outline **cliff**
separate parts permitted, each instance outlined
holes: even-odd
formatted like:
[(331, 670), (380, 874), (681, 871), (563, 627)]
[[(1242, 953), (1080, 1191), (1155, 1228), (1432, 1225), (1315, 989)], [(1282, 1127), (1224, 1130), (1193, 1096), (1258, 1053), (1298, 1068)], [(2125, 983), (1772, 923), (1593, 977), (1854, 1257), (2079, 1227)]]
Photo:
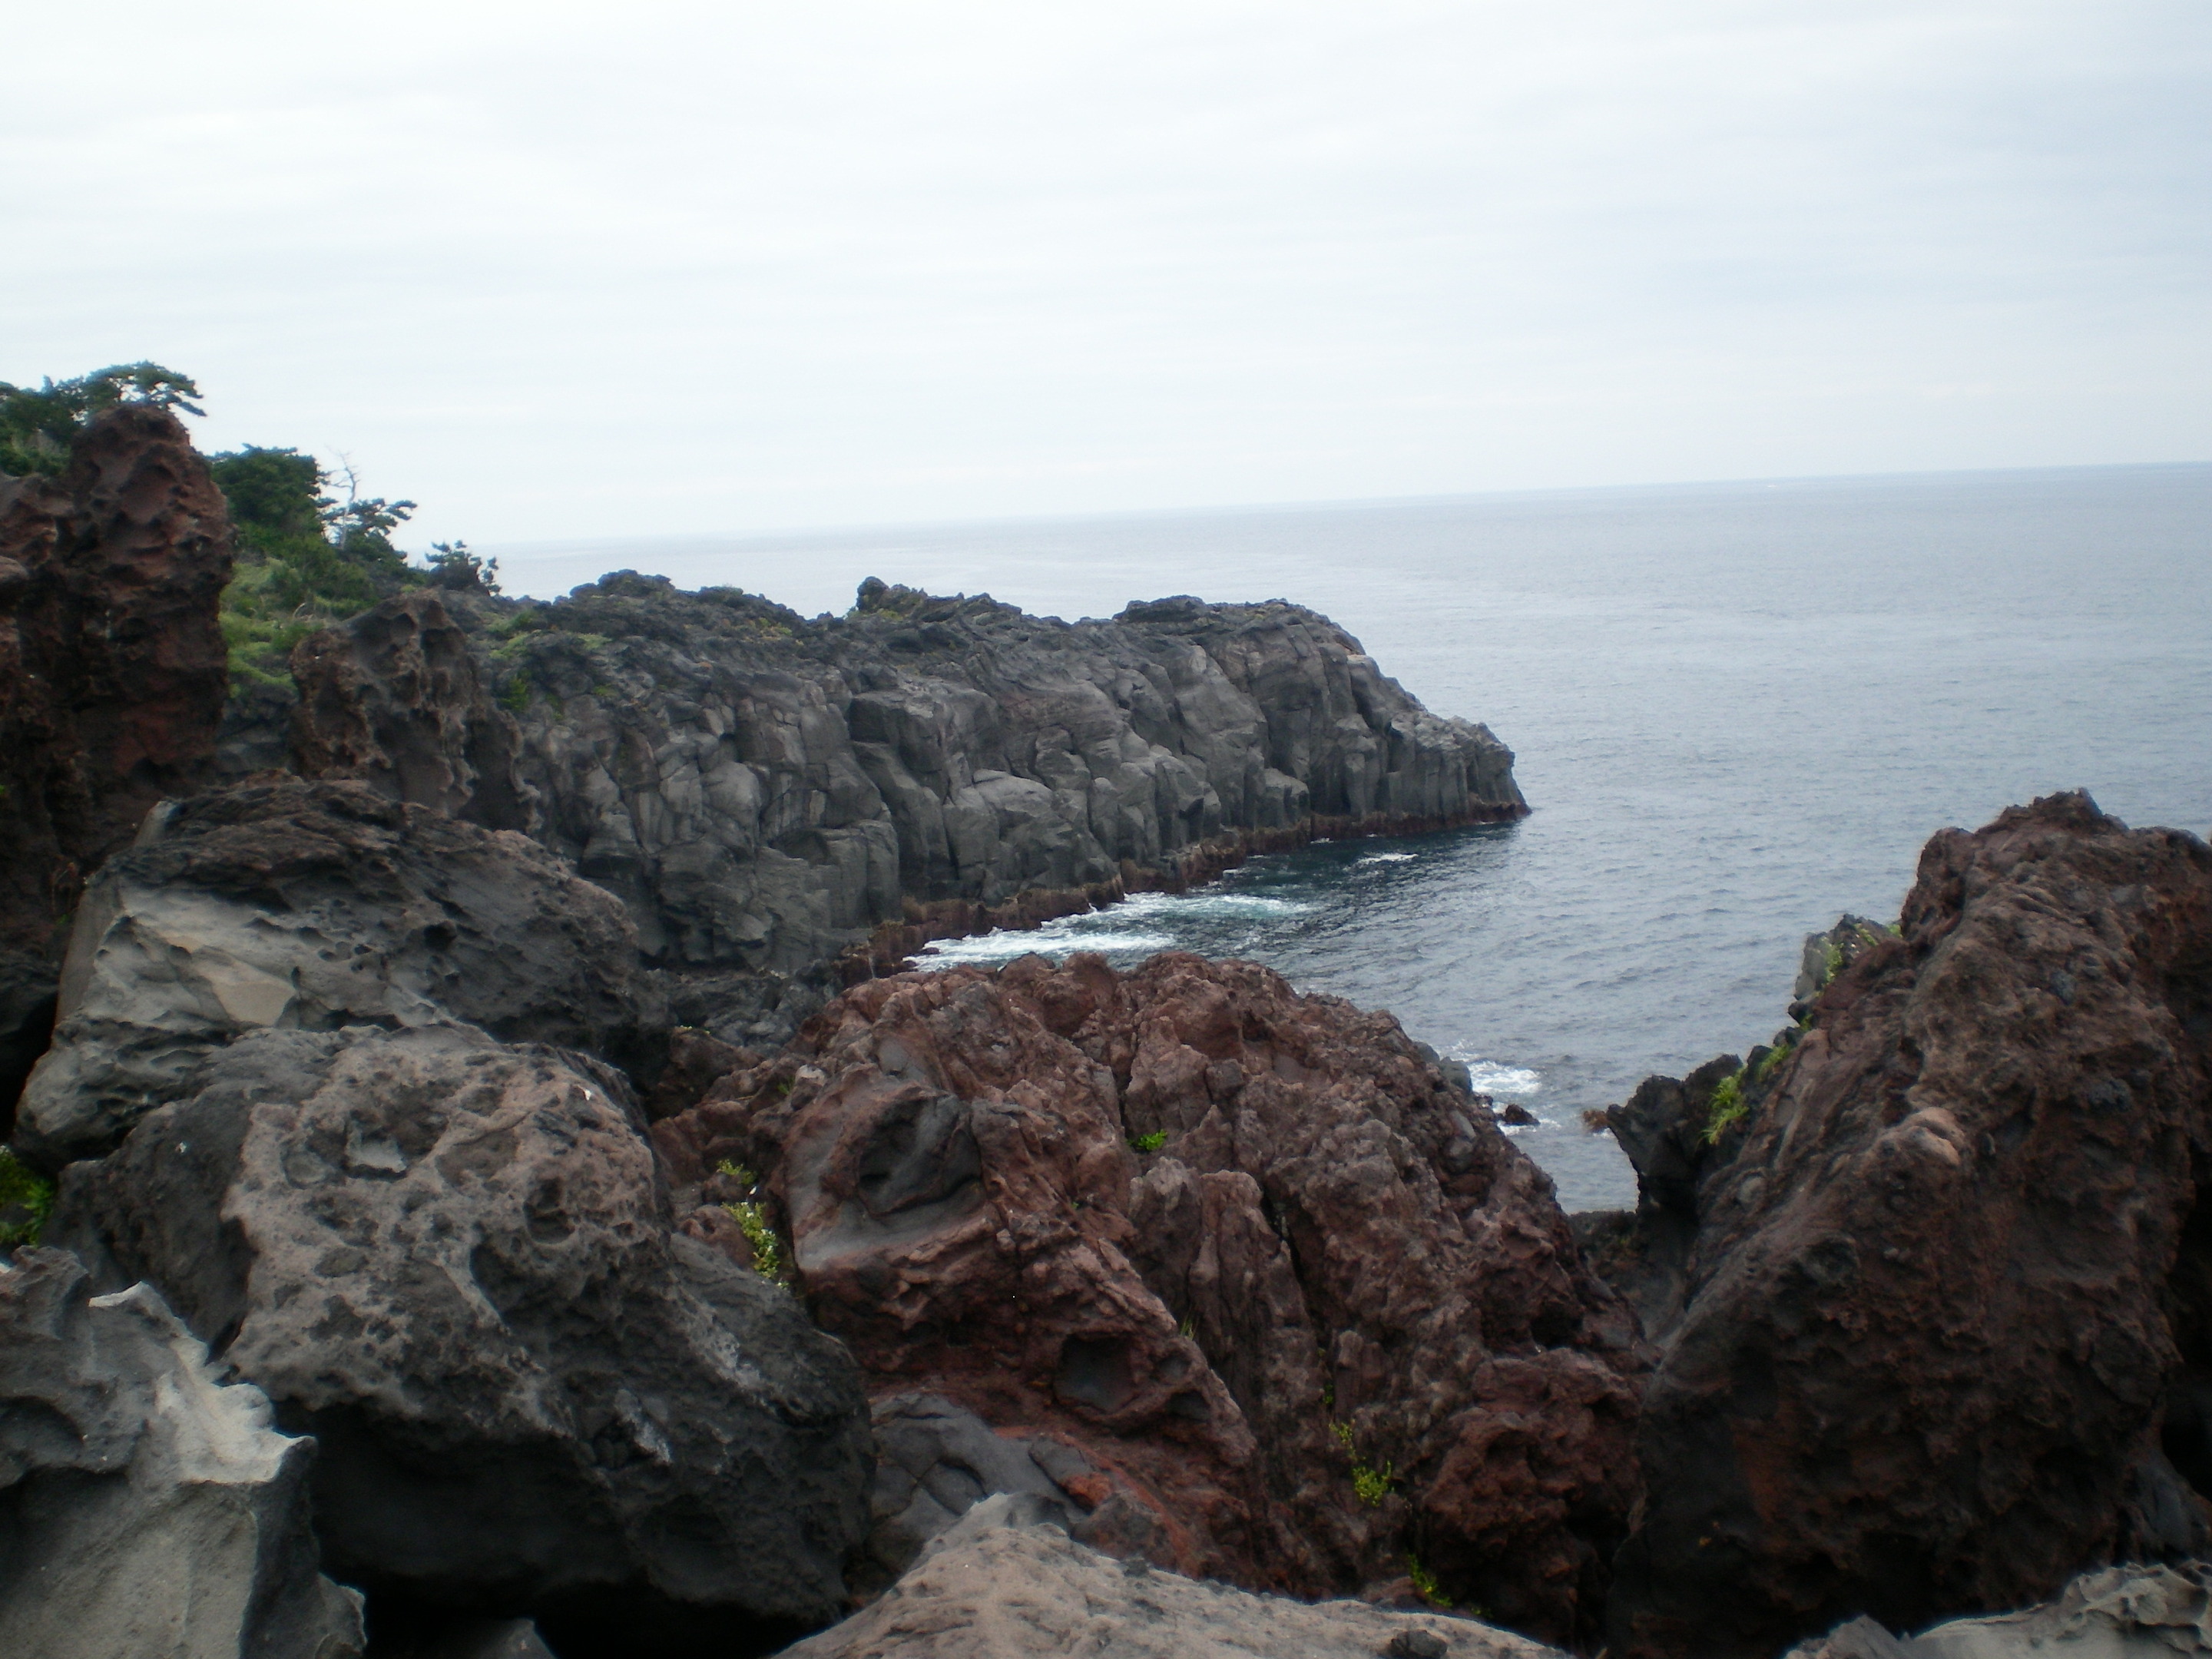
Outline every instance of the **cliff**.
[(941, 599), (871, 580), (851, 614), (811, 619), (734, 588), (681, 592), (664, 580), (621, 573), (549, 604), (422, 592), (391, 601), (298, 648), (291, 762), (309, 776), (362, 778), (384, 792), (534, 836), (625, 902), (651, 963), (751, 980), (720, 985), (715, 1006), (744, 1006), (758, 1017), (724, 1035), (782, 1038), (820, 996), (770, 1012), (790, 977), (844, 956), (846, 980), (890, 967), (929, 938), (1042, 919), (1217, 873), (1249, 854), (1328, 836), (1412, 832), (1523, 815), (1510, 751), (1483, 726), (1429, 714), (1325, 617), (1281, 601), (1226, 606), (1180, 598), (1132, 605), (1112, 620), (1063, 623), (980, 597)]

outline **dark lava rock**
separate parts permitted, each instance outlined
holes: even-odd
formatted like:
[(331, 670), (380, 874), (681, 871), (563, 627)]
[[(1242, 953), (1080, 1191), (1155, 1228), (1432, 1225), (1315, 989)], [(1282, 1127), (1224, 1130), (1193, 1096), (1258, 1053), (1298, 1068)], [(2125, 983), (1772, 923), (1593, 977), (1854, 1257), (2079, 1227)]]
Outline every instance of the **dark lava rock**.
[(1068, 1490), (1098, 1516), (1116, 1503), (1127, 1528), (1158, 1527), (1163, 1554), (1186, 1570), (1316, 1595), (1401, 1577), (1413, 1542), (1447, 1591), (1538, 1633), (1588, 1628), (1636, 1490), (1632, 1434), (1640, 1358), (1631, 1315), (1583, 1266), (1547, 1180), (1390, 1018), (1293, 991), (1264, 968), (1166, 954), (1125, 976), (1093, 955), (876, 981), (848, 991), (775, 1060), (725, 1080), (702, 1105), (654, 1128), (678, 1182), (699, 1182), (724, 1158), (751, 1165), (788, 1218), (799, 1279), (819, 1321), (848, 1340), (878, 1387), (943, 1395), (1008, 1435), (1048, 1433), (1081, 1450), (1097, 1476)]
[[(547, 605), (455, 594), (391, 601), (302, 647), (296, 750), (306, 770), (367, 775), (410, 798), (483, 815), (484, 777), (504, 777), (509, 726), (520, 726), (516, 790), (531, 833), (627, 902), (648, 957), (661, 966), (790, 976), (854, 950), (855, 975), (893, 964), (932, 937), (1041, 921), (1149, 887), (1206, 878), (1255, 849), (1298, 844), (1316, 835), (1407, 831), (1515, 817), (1525, 812), (1507, 750), (1485, 727), (1429, 714), (1327, 618), (1291, 605), (1210, 605), (1183, 599), (1133, 605), (1112, 621), (1068, 624), (978, 598), (941, 599), (871, 580), (849, 616), (812, 619), (732, 588), (682, 593), (664, 580), (621, 572)], [(720, 1035), (782, 1041), (820, 1002), (800, 998), (766, 1031), (733, 1032), (720, 1017), (699, 1017)], [(425, 606), (469, 634), (472, 672)]]
[(102, 868), (80, 906), (63, 978), (54, 1043), (23, 1091), (15, 1146), (45, 1167), (108, 1151), (149, 1107), (177, 1096), (202, 1056), (243, 1032), (265, 1027), (328, 1030), (350, 1024), (406, 1026), (448, 1018), (477, 1024), (497, 1036), (590, 1049), (652, 1075), (665, 1019), (637, 965), (633, 932), (619, 904), (532, 842), (389, 799), (362, 783), (313, 784), (283, 779), (206, 794), (153, 815), (137, 845)]
[(73, 444), (70, 464), (59, 479), (0, 477), (0, 945), (48, 953), (86, 876), (131, 837), (150, 805), (209, 781), (228, 687), (228, 650), (218, 623), (218, 598), (232, 571), (231, 531), (221, 492), (175, 416), (143, 404), (126, 404), (98, 415)]
[(100, 1659), (155, 1655), (203, 1659), (357, 1659), (363, 1648), (360, 1596), (320, 1576), (306, 1485), (314, 1443), (273, 1431), (268, 1400), (252, 1386), (227, 1382), (201, 1345), (147, 1285), (90, 1300), (84, 1265), (64, 1251), (28, 1249), (0, 1267), (0, 1653), (36, 1659)]
[(2212, 1227), (2197, 1204), (2212, 1146), (2212, 850), (2180, 831), (2130, 830), (2077, 793), (2009, 810), (1981, 832), (1944, 831), (1928, 845), (1897, 936), (1874, 941), (1818, 995), (1808, 1030), (1776, 1068), (1771, 1090), (1743, 1123), (1741, 1151), (1703, 1185), (1686, 1312), (1645, 1397), (1639, 1437), (1646, 1497), (1639, 1523), (1617, 1559), (1611, 1614), (1616, 1654), (1759, 1656), (1856, 1613), (1906, 1630), (1951, 1613), (2017, 1606), (2049, 1596), (2084, 1565), (2203, 1550), (2212, 1468), (2203, 1402), (2212, 1398)]
[(668, 1196), (623, 1079), (605, 1066), (550, 1048), (505, 1046), (470, 1028), (441, 1024), (397, 1030), (253, 1030), (204, 1062), (187, 1097), (150, 1113), (111, 1158), (69, 1169), (50, 1235), (96, 1262), (107, 1282), (151, 1281), (237, 1372), (269, 1394), (286, 1425), (316, 1435), (315, 1522), (334, 1573), (400, 1607), (538, 1617), (557, 1650), (563, 1626), (639, 1632), (688, 1608), (732, 1644), (835, 1617), (844, 1595), (841, 1564), (866, 1528), (867, 1425), (858, 1374), (842, 1346), (816, 1331), (789, 1294), (672, 1230)]
[(526, 830), (531, 820), (517, 768), (518, 733), (514, 717), (492, 704), (479, 678), (465, 635), (435, 592), (416, 592), (389, 599), (343, 626), (325, 629), (301, 641), (292, 653), (291, 669), (299, 696), (291, 716), (292, 763), (304, 777), (362, 780), (392, 799), (416, 802), (493, 829)]

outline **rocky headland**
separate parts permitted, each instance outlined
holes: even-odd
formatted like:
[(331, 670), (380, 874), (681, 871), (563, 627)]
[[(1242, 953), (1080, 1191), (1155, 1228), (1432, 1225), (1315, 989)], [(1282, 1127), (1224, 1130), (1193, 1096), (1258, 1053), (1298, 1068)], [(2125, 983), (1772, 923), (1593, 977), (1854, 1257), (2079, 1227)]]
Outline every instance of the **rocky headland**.
[(222, 495), (169, 416), (131, 406), (94, 418), (58, 479), (0, 480), (0, 1650), (212, 1659), (568, 1659), (709, 1653), (1527, 1656), (1839, 1659), (2212, 1652), (2212, 1226), (2197, 1211), (2212, 1144), (2212, 850), (2058, 795), (1930, 842), (1899, 919), (1816, 935), (1773, 1042), (1644, 1086), (1603, 1116), (1638, 1170), (1636, 1212), (1571, 1218), (1455, 1067), (1376, 1012), (1297, 991), (1260, 965), (1165, 954), (1123, 973), (1095, 956), (913, 972), (921, 942), (1200, 880), (1259, 849), (1516, 817), (1510, 755), (1482, 727), (1428, 714), (1326, 619), (1293, 605), (1159, 601), (1073, 625), (872, 582), (848, 616), (807, 620), (756, 596), (617, 574), (544, 605), (455, 583), (400, 594), (300, 642), (289, 690), (258, 683), (225, 703), (216, 604), (231, 556)]

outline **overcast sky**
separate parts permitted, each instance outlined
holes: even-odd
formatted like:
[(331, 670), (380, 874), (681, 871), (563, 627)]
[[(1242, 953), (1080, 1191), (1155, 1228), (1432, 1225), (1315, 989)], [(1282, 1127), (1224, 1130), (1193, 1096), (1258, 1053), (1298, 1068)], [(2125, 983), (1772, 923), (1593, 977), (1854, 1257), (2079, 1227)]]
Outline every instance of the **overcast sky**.
[(0, 379), (21, 382), (149, 356), (198, 377), (209, 399), (202, 445), (289, 444), (354, 460), (371, 492), (416, 497), (418, 535), (487, 543), (1641, 482), (2212, 458), (2212, 7), (2203, 0), (1796, 4), (1630, 3), (918, 3), (152, 4), (127, 2), (11, 14), (0, 114)]

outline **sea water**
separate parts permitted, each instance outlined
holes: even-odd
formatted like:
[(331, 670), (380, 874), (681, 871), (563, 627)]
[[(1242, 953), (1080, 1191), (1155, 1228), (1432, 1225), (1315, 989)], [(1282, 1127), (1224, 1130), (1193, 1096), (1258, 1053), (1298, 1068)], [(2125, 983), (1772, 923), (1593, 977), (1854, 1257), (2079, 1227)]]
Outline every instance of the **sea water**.
[(846, 608), (862, 577), (997, 597), (1043, 615), (1111, 615), (1129, 599), (1187, 592), (1213, 601), (1286, 598), (1329, 613), (1431, 710), (1486, 721), (1516, 751), (1528, 820), (1400, 841), (1327, 843), (1254, 860), (1200, 892), (1149, 896), (1036, 932), (948, 943), (936, 959), (999, 961), (1029, 950), (1099, 949), (1125, 965), (1167, 947), (1262, 961), (1299, 986), (1394, 1012), (1413, 1036), (1469, 1063), (1479, 1087), (1539, 1116), (1519, 1142), (1550, 1170), (1570, 1210), (1632, 1203), (1633, 1178), (1610, 1139), (1585, 1133), (1580, 1114), (1622, 1099), (1638, 1081), (1765, 1040), (1783, 1024), (1803, 935), (1846, 911), (1893, 917), (1931, 832), (1985, 823), (2007, 804), (2075, 787), (2132, 823), (2212, 826), (2212, 465), (1683, 486), (746, 538), (702, 538), (497, 549), (509, 591), (550, 595), (618, 567), (751, 589), (809, 613)]

